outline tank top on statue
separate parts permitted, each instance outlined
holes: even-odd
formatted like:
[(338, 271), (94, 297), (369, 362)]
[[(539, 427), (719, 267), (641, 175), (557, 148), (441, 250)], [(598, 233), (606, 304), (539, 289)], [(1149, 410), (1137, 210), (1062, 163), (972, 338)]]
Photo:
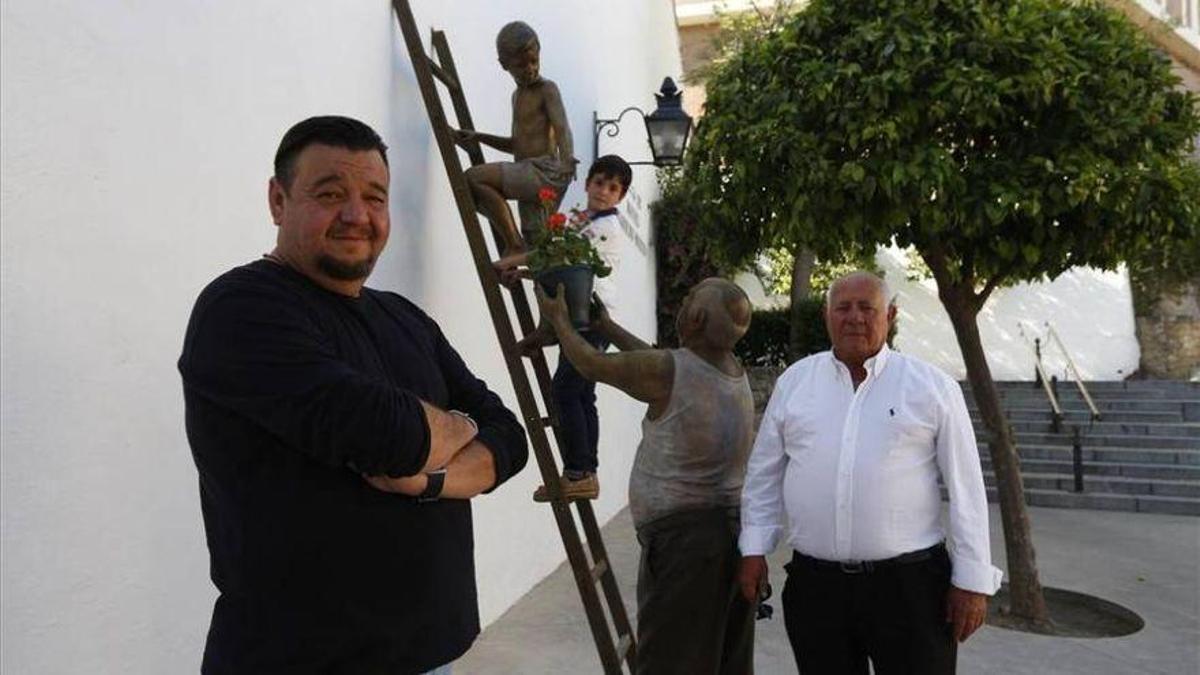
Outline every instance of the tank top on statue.
[(738, 507), (753, 435), (753, 401), (747, 375), (729, 376), (687, 349), (671, 350), (674, 361), (674, 377), (670, 400), (663, 414), (657, 420), (643, 419), (643, 436), (632, 469), (629, 490), (630, 509), (635, 528), (675, 512), (716, 507)]

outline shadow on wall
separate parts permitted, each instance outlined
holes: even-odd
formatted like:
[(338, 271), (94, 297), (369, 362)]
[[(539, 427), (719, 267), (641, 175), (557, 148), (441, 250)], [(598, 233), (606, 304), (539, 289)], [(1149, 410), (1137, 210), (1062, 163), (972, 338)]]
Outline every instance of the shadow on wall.
[[(1044, 335), (1047, 320), (1053, 325), (1086, 380), (1121, 380), (1136, 371), (1140, 352), (1134, 330), (1132, 295), (1125, 271), (1108, 272), (1087, 268), (1074, 268), (1050, 282), (1026, 283), (996, 290), (978, 318), (982, 341), (995, 380), (1033, 380), (1034, 358), (1031, 347), (1019, 332), (1018, 321), (1036, 325), (1038, 335)], [(876, 258), (897, 298), (900, 326), (896, 348), (936, 364), (956, 378), (965, 379), (965, 368), (950, 321), (938, 298), (934, 280), (907, 281), (907, 252), (894, 247), (881, 249)], [(1049, 374), (1065, 378), (1066, 362), (1057, 349), (1043, 349), (1043, 363)]]

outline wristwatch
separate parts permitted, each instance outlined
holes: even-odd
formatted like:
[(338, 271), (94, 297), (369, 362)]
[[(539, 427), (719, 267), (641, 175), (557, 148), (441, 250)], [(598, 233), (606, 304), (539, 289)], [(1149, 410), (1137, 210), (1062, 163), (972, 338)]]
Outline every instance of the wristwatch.
[(417, 502), (429, 502), (436, 501), (440, 498), (444, 485), (446, 470), (445, 468), (427, 473), (427, 486), (417, 497)]

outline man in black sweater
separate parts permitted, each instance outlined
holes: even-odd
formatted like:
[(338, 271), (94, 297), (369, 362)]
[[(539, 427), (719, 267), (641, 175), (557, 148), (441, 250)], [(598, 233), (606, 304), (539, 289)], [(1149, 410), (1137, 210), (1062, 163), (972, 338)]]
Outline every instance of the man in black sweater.
[(298, 123), (282, 138), (269, 187), (269, 206), (279, 234), (272, 254), (219, 276), (200, 295), (192, 312), (179, 365), (184, 385), (187, 433), (197, 467), (213, 580), (219, 590), (201, 669), (206, 674), (422, 673), (445, 665), (464, 653), (478, 633), (470, 499), (515, 475), (528, 459), (525, 433), (515, 417), (482, 381), (473, 376), (432, 319), (400, 295), (363, 287), (389, 233), (387, 148), (372, 129), (353, 119), (321, 116)]

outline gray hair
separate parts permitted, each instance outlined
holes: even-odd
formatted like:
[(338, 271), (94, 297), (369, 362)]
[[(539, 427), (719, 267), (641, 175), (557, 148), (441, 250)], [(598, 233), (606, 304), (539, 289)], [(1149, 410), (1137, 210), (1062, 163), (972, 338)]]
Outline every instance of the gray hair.
[(885, 307), (891, 306), (895, 305), (896, 297), (892, 295), (890, 288), (886, 280), (882, 277), (872, 272), (862, 270), (858, 270), (839, 277), (832, 282), (826, 291), (825, 298), (825, 303), (827, 308), (831, 305), (834, 290), (844, 282), (856, 279), (868, 279), (874, 282), (878, 288), (880, 293), (884, 300)]
[(502, 63), (506, 63), (518, 56), (532, 44), (539, 45), (537, 33), (529, 25), (521, 21), (513, 21), (502, 27), (497, 36), (496, 43), (498, 58)]

